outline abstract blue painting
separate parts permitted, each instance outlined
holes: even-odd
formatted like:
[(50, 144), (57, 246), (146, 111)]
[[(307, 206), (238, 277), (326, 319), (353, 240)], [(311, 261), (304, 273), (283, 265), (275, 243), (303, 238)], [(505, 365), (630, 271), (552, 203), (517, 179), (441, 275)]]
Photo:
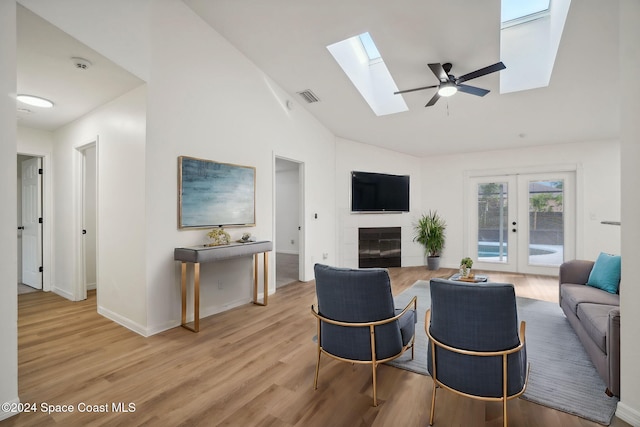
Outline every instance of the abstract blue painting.
[(255, 167), (236, 165), (211, 161), (184, 156), (179, 156), (179, 228), (185, 228), (194, 227), (199, 228), (220, 226), (245, 225), (255, 225)]

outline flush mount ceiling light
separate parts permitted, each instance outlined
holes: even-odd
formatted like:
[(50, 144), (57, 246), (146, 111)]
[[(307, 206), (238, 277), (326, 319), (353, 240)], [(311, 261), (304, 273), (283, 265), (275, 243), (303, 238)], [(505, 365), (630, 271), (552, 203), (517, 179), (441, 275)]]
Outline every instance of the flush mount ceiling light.
[(454, 95), (457, 91), (458, 90), (455, 84), (451, 82), (447, 82), (442, 84), (441, 84), (437, 94), (441, 96), (442, 97), (448, 97)]
[(37, 96), (22, 94), (18, 94), (16, 99), (21, 102), (33, 106), (44, 108), (52, 108), (54, 104), (52, 101)]

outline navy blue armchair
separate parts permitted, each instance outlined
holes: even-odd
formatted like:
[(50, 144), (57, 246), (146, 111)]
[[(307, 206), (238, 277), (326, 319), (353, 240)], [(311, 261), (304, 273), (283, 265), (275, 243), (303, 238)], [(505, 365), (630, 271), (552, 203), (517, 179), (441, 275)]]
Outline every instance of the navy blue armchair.
[(410, 347), (413, 352), (416, 318), (416, 296), (402, 309), (395, 309), (388, 270), (379, 268), (361, 269), (338, 268), (318, 264), (314, 265), (318, 310), (311, 306), (311, 312), (317, 319), (317, 361), (313, 389), (317, 389), (320, 360), (322, 354), (347, 362), (372, 365), (373, 387), (373, 406), (377, 406), (376, 371), (378, 364), (392, 360), (400, 356)]
[(428, 355), (428, 369), (433, 379), (433, 386), (430, 425), (433, 425), (435, 410), (436, 387), (441, 386), (463, 396), (489, 401), (501, 401), (503, 405), (503, 426), (507, 426), (507, 401), (521, 395), (525, 390), (528, 374), (525, 340), (525, 321), (518, 323), (514, 285), (495, 283), (475, 284), (437, 279), (430, 279), (431, 309), (426, 312), (425, 327), (429, 340)]

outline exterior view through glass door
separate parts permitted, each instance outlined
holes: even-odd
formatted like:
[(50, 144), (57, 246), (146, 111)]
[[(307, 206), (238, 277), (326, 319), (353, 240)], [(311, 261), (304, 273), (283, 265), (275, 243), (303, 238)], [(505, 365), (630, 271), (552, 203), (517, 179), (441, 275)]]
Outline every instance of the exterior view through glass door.
[(569, 172), (556, 173), (511, 175), (488, 177), (476, 177), (470, 179), (469, 222), (469, 252), (476, 262), (473, 266), (481, 269), (539, 274), (557, 274), (557, 269), (565, 259), (575, 258), (575, 183), (574, 174)]

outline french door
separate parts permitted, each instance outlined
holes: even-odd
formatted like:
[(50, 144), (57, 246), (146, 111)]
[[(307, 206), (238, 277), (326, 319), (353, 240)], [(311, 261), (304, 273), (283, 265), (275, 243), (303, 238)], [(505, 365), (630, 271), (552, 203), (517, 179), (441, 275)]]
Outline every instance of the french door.
[(469, 255), (475, 260), (474, 268), (491, 270), (554, 275), (558, 273), (558, 268), (564, 260), (575, 258), (575, 174), (571, 172), (548, 173), (474, 177), (469, 179), (468, 220), (469, 227), (466, 237)]

